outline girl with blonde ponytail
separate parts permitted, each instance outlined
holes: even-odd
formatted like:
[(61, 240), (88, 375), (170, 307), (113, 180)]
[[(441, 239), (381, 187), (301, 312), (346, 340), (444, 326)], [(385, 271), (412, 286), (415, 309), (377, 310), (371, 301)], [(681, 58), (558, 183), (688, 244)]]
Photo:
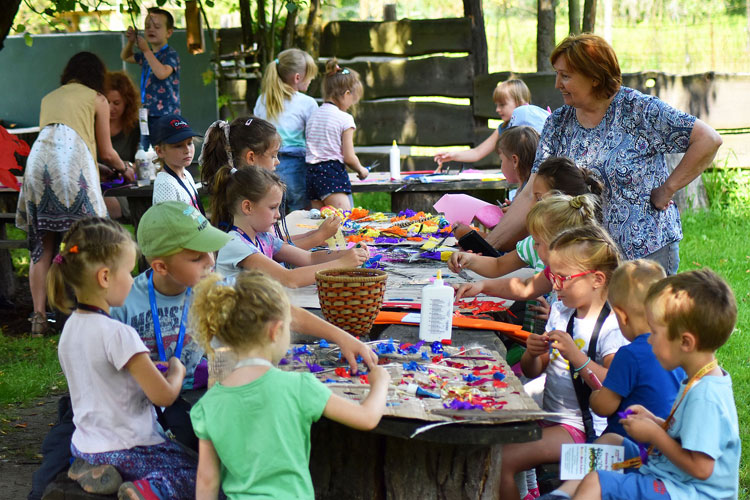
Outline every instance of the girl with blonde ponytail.
[(257, 100), (253, 111), (256, 116), (269, 121), (276, 127), (281, 138), (281, 145), (278, 156), (279, 164), (275, 170), (287, 186), (286, 197), (286, 210), (291, 211), (308, 208), (309, 202), (306, 195), (305, 130), (307, 120), (319, 106), (313, 98), (305, 94), (311, 81), (316, 77), (318, 70), (314, 60), (310, 55), (299, 49), (293, 48), (282, 51), (275, 60), (268, 64), (265, 69), (261, 85), (261, 92)]

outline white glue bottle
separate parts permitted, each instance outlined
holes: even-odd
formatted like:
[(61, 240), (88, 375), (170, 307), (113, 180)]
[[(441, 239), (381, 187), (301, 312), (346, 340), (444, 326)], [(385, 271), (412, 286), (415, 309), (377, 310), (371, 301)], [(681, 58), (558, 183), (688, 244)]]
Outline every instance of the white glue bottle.
[(140, 186), (148, 185), (150, 181), (150, 166), (147, 152), (143, 149), (143, 145), (141, 142), (135, 155), (135, 166), (137, 178), (137, 184)]
[(451, 286), (445, 285), (441, 275), (441, 271), (438, 269), (437, 276), (433, 283), (424, 287), (422, 291), (421, 310), (420, 318), (419, 339), (428, 342), (439, 341), (451, 338), (453, 310), (454, 290)]
[(396, 140), (393, 140), (393, 143), (389, 153), (389, 162), (390, 178), (393, 180), (401, 180), (400, 165), (400, 151), (397, 145)]

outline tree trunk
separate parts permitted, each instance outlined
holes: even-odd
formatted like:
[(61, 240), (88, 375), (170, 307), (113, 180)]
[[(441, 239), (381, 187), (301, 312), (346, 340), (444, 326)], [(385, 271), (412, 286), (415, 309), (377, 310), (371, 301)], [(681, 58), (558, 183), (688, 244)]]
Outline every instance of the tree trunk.
[(317, 59), (319, 54), (320, 35), (321, 27), (321, 19), (320, 0), (310, 0), (308, 16), (304, 31), (304, 36), (303, 40), (304, 50), (310, 54), (315, 59)]
[(555, 0), (537, 0), (538, 12), (537, 35), (537, 71), (552, 71), (553, 68), (549, 58), (555, 46)]
[(252, 13), (250, 0), (239, 0), (239, 8), (241, 21), (242, 37), (244, 46), (246, 50), (252, 47), (252, 44), (256, 42), (254, 38)]
[(18, 10), (21, 0), (0, 0), (0, 51), (4, 46), (4, 41), (8, 35), (13, 25), (13, 22)]
[(291, 11), (287, 5), (287, 15), (282, 35), (281, 51), (294, 46), (295, 29), (297, 16), (299, 9), (296, 5), (289, 3), (294, 7)]
[(569, 10), (569, 34), (576, 35), (581, 33), (581, 19), (580, 0), (568, 0)]
[[(483, 75), (488, 74), (488, 51), (482, 4), (482, 0), (463, 0), (464, 12), (464, 16), (472, 19), (472, 27), (471, 34), (472, 40), (471, 57), (474, 76)], [(474, 124), (475, 128), (483, 128), (487, 126), (487, 118), (474, 117)], [(479, 144), (472, 144), (475, 146)]]
[(603, 0), (603, 17), (604, 19), (603, 24), (604, 24), (602, 33), (605, 40), (611, 44), (612, 44), (612, 30), (613, 8), (613, 0)]
[(265, 0), (258, 0), (257, 4), (258, 36), (259, 41), (258, 56), (262, 67), (264, 67), (271, 61), (274, 50), (270, 43), (271, 39), (269, 33), (273, 28), (268, 25), (266, 14), (266, 4)]
[(595, 27), (597, 4), (597, 0), (584, 0), (583, 20), (582, 31), (588, 33), (592, 33), (595, 31)]

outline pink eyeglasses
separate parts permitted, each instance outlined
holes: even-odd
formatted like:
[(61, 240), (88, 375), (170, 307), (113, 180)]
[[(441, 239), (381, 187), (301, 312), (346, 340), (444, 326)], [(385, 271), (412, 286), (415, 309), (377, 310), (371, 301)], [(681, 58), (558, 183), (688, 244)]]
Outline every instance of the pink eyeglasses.
[(562, 276), (549, 271), (547, 276), (555, 288), (560, 289), (563, 287), (565, 282), (571, 280), (575, 278), (594, 273), (597, 272), (594, 270), (589, 270), (567, 276)]

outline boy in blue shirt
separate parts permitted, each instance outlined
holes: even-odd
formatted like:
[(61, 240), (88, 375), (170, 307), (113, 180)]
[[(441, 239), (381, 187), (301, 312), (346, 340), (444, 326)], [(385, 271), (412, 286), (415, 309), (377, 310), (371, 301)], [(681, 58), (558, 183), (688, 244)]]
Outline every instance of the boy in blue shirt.
[[(180, 95), (179, 86), (180, 64), (178, 53), (168, 45), (168, 40), (174, 32), (174, 20), (172, 14), (165, 10), (157, 7), (148, 8), (148, 14), (145, 21), (144, 37), (138, 34), (134, 27), (129, 27), (126, 33), (127, 41), (121, 52), (121, 59), (126, 62), (142, 65), (140, 85), (142, 106), (148, 110), (149, 129), (159, 117), (171, 114), (180, 114)], [(140, 52), (134, 53), (133, 48), (136, 44)]]
[(650, 334), (644, 303), (650, 286), (666, 276), (662, 266), (654, 261), (640, 259), (623, 263), (613, 274), (609, 285), (608, 300), (617, 318), (622, 334), (631, 343), (617, 350), (603, 383), (603, 388), (592, 393), (590, 399), (590, 408), (599, 415), (608, 417), (608, 425), (604, 432), (627, 436), (619, 420), (618, 413), (635, 404), (641, 404), (659, 418), (667, 418), (685, 373), (680, 367), (667, 372), (657, 360), (648, 341)]
[[(597, 471), (587, 474), (575, 490), (572, 498), (599, 499), (734, 499), (738, 498), (738, 482), (741, 444), (737, 414), (730, 375), (719, 367), (715, 356), (716, 350), (726, 342), (733, 330), (737, 316), (736, 300), (729, 286), (711, 270), (703, 269), (670, 276), (654, 284), (649, 290), (646, 301), (647, 320), (652, 331), (649, 341), (656, 357), (665, 369), (683, 368), (689, 378), (682, 383), (670, 416), (665, 420), (657, 417), (640, 405), (631, 406), (629, 415), (621, 421), (630, 438), (623, 438), (628, 466), (637, 466), (640, 461), (637, 442), (653, 443), (653, 450), (636, 472), (624, 474), (612, 471)], [(545, 498), (569, 498), (557, 490)]]

